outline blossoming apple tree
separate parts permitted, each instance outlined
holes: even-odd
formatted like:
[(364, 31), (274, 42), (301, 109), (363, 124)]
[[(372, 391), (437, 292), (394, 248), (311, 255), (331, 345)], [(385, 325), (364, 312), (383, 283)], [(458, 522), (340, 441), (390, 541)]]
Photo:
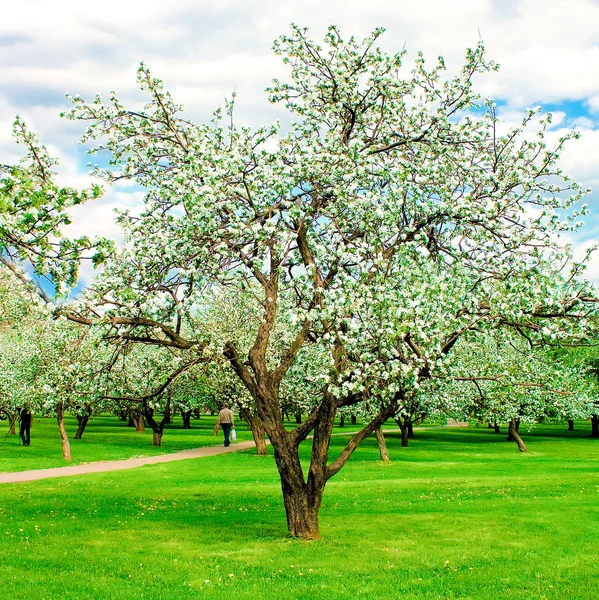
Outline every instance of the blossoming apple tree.
[[(562, 216), (578, 202), (584, 192), (556, 167), (561, 148), (574, 133), (549, 146), (545, 134), (552, 118), (528, 110), (518, 128), (502, 130), (492, 103), (481, 100), (472, 87), (476, 74), (494, 70), (481, 45), (468, 51), (460, 72), (447, 78), (442, 58), (429, 68), (420, 54), (410, 72), (404, 64), (404, 52), (388, 56), (377, 47), (380, 29), (364, 40), (343, 39), (337, 27), (330, 27), (322, 46), (309, 39), (306, 30), (295, 26), (275, 43), (275, 51), (291, 69), (288, 81), (275, 80), (268, 91), (271, 102), (282, 103), (294, 119), (286, 131), (278, 124), (255, 129), (235, 124), (233, 100), (207, 124), (196, 124), (183, 116), (182, 109), (143, 63), (138, 72), (138, 83), (149, 99), (145, 107), (126, 108), (114, 93), (88, 102), (75, 95), (68, 117), (88, 124), (82, 141), (98, 140), (94, 151), (110, 153), (110, 168), (95, 170), (108, 181), (131, 180), (148, 190), (141, 215), (119, 214), (127, 242), (119, 257), (107, 265), (87, 297), (87, 307), (101, 305), (107, 309), (102, 318), (122, 342), (143, 343), (199, 353), (207, 352), (213, 337), (194, 316), (211, 290), (250, 290), (259, 318), (252, 327), (250, 347), (243, 347), (234, 339), (223, 340), (220, 350), (249, 393), (274, 448), (290, 535), (308, 538), (319, 536), (318, 514), (326, 482), (342, 468), (360, 442), (401, 409), (419, 385), (436, 373), (459, 339), (469, 331), (505, 326), (543, 340), (566, 336), (574, 321), (586, 320), (594, 310), (593, 290), (578, 284), (578, 266), (566, 277), (568, 255), (559, 244), (559, 232), (577, 226)], [(280, 406), (283, 381), (310, 343), (327, 353), (322, 388), (305, 420), (292, 431), (286, 430)], [(328, 456), (335, 411), (367, 401), (377, 409), (337, 457)], [(310, 465), (304, 473), (298, 447), (312, 433)], [(70, 316), (88, 324), (96, 321), (83, 303)], [(282, 339), (274, 335), (279, 327), (286, 332)]]

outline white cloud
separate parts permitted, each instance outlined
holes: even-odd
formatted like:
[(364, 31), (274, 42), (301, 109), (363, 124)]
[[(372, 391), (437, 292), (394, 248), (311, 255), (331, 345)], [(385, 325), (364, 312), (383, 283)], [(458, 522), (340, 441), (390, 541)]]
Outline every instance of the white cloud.
[(587, 102), (591, 113), (598, 113), (599, 111), (599, 94), (589, 98)]
[[(461, 0), (451, 3), (442, 0), (396, 1), (308, 0), (301, 2), (265, 0), (230, 1), (184, 0), (174, 3), (163, 0), (105, 0), (98, 6), (76, 0), (24, 0), (3, 5), (0, 23), (0, 163), (16, 161), (20, 152), (9, 137), (15, 112), (22, 115), (61, 159), (60, 181), (79, 186), (89, 185), (85, 158), (75, 145), (82, 127), (60, 119), (58, 113), (68, 108), (63, 94), (67, 91), (89, 97), (115, 89), (126, 104), (144, 102), (135, 84), (135, 70), (142, 59), (164, 80), (178, 102), (183, 103), (190, 118), (200, 121), (208, 119), (217, 105), (235, 89), (238, 93), (237, 120), (254, 125), (269, 123), (282, 116), (281, 108), (270, 106), (263, 91), (272, 78), (286, 71), (270, 50), (273, 38), (288, 31), (288, 22), (310, 26), (312, 36), (320, 39), (329, 24), (339, 24), (343, 35), (366, 36), (376, 25), (388, 28), (380, 43), (386, 51), (408, 50), (408, 67), (417, 50), (423, 50), (431, 63), (442, 53), (450, 73), (459, 69), (466, 49), (483, 37), (490, 57), (501, 64), (500, 72), (479, 77), (479, 90), (506, 103), (500, 114), (507, 124), (521, 121), (523, 107), (574, 100), (587, 107), (592, 115), (569, 115), (567, 105), (554, 114), (553, 132), (557, 135), (566, 127), (577, 125), (585, 130), (582, 139), (569, 144), (562, 156), (562, 167), (584, 185), (599, 187), (599, 127), (591, 117), (599, 112), (599, 42), (596, 25), (599, 21), (599, 3), (594, 0)], [(122, 186), (109, 191), (106, 197), (77, 212), (71, 231), (117, 235), (112, 208), (126, 204), (135, 205), (140, 199), (136, 189)], [(590, 206), (599, 205), (599, 197), (590, 197)]]

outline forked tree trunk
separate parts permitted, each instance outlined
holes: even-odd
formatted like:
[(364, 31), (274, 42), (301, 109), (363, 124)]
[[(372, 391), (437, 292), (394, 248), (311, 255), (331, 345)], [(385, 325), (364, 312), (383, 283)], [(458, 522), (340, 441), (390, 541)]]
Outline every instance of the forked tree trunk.
[(181, 414), (183, 422), (183, 429), (191, 429), (191, 421), (192, 411), (187, 411), (181, 410)]
[(390, 460), (385, 440), (384, 435), (382, 429), (379, 427), (375, 429), (375, 434), (379, 448), (381, 460), (387, 462)]
[(508, 434), (507, 441), (515, 441), (517, 445), (520, 452), (526, 452), (528, 451), (527, 447), (520, 436), (518, 432), (518, 424), (517, 420), (510, 420), (508, 428)]
[(135, 428), (136, 432), (145, 432), (144, 419), (142, 412), (138, 410), (130, 411), (130, 419), (133, 427)]
[(82, 415), (76, 413), (76, 417), (78, 422), (78, 428), (74, 438), (78, 440), (81, 439), (87, 425), (91, 416), (91, 411), (87, 411)]
[(170, 401), (169, 399), (161, 420), (158, 424), (154, 418), (154, 410), (148, 405), (147, 401), (144, 403), (143, 414), (147, 423), (153, 432), (153, 446), (161, 446), (161, 442), (163, 435), (165, 425), (170, 414)]
[(574, 421), (572, 420), (568, 420), (568, 431), (574, 431)]
[(599, 438), (599, 415), (592, 415), (591, 418), (591, 437), (598, 438)]
[(243, 417), (249, 425), (256, 447), (256, 453), (259, 455), (264, 456), (268, 455), (265, 437), (265, 429), (263, 424), (257, 415), (254, 415), (249, 409), (243, 409), (241, 412)]
[(408, 424), (411, 420), (408, 418), (394, 417), (394, 419), (400, 429), (402, 435), (401, 440), (401, 447), (404, 448), (408, 447), (409, 441), (409, 431)]
[[(286, 430), (279, 400), (279, 386), (284, 372), (281, 368), (274, 373), (268, 370), (263, 360), (268, 338), (268, 322), (265, 321), (248, 356), (252, 370), (242, 360), (233, 344), (227, 342), (223, 353), (254, 399), (258, 416), (273, 445), (275, 460), (279, 474), (289, 534), (294, 537), (306, 539), (316, 539), (320, 537), (318, 521), (318, 515), (326, 482), (342, 468), (361, 442), (397, 412), (399, 399), (403, 399), (403, 395), (396, 393), (397, 398), (357, 434), (352, 437), (336, 459), (329, 464), (328, 457), (331, 435), (335, 420), (337, 400), (326, 394), (317, 408), (304, 421), (291, 431)], [(299, 446), (306, 439), (312, 430), (312, 450), (308, 475), (306, 480), (300, 459)], [(267, 304), (268, 317), (271, 323), (276, 305), (272, 302)]]
[(290, 448), (286, 449), (282, 452), (275, 448), (275, 459), (279, 472), (288, 529), (290, 536), (307, 539), (320, 539), (318, 519), (322, 490), (320, 490), (320, 497), (316, 494), (310, 492), (304, 480), (302, 468), (297, 452)]
[(57, 406), (57, 420), (61, 439), (63, 459), (69, 461), (71, 460), (71, 456), (70, 445), (67, 433), (65, 428), (64, 421), (64, 406), (61, 401)]

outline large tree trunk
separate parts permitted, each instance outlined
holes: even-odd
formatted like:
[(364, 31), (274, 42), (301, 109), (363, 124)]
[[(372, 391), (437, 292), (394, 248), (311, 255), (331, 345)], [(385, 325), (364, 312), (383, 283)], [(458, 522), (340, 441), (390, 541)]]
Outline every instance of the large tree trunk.
[(257, 415), (252, 414), (251, 410), (247, 409), (241, 409), (242, 417), (245, 419), (249, 426), (256, 446), (256, 453), (259, 455), (264, 456), (268, 455), (265, 437), (265, 429), (263, 423)]
[(599, 415), (592, 415), (591, 418), (591, 437), (599, 438)]
[(384, 435), (382, 429), (379, 427), (375, 429), (375, 434), (379, 448), (381, 460), (387, 462), (390, 460), (385, 440)]
[(568, 431), (574, 431), (574, 421), (572, 420), (568, 420)]
[(58, 403), (57, 408), (57, 420), (61, 439), (63, 459), (69, 461), (71, 460), (71, 456), (70, 445), (68, 437), (64, 423), (64, 407), (62, 403)]
[(163, 435), (163, 431), (153, 431), (153, 446), (158, 447), (162, 446), (161, 445), (161, 440)]
[[(279, 385), (284, 374), (283, 363), (274, 373), (268, 370), (264, 358), (268, 340), (268, 327), (272, 325), (276, 307), (273, 296), (268, 295), (267, 320), (263, 322), (255, 343), (248, 353), (251, 370), (240, 357), (234, 345), (227, 342), (223, 353), (254, 399), (258, 416), (273, 446), (276, 463), (280, 478), (288, 529), (291, 536), (307, 539), (319, 539), (318, 515), (326, 482), (341, 469), (362, 441), (398, 411), (398, 399), (394, 401), (357, 434), (352, 437), (336, 459), (328, 465), (328, 454), (338, 401), (326, 393), (318, 407), (291, 431), (286, 430), (279, 399)], [(311, 456), (308, 476), (306, 482), (299, 455), (300, 444), (308, 437), (313, 430)], [(287, 356), (288, 364), (291, 364), (292, 353)], [(271, 287), (267, 286), (267, 294), (272, 293)]]
[(517, 420), (511, 420), (509, 423), (507, 441), (515, 441), (517, 445), (520, 452), (526, 452), (528, 451), (527, 447), (520, 436), (518, 432), (518, 426), (519, 424)]
[(320, 539), (318, 519), (322, 490), (320, 490), (320, 495), (309, 492), (308, 486), (304, 480), (302, 469), (297, 451), (292, 448), (288, 451), (275, 448), (275, 460), (279, 471), (288, 530), (291, 536), (307, 539)]
[(414, 434), (413, 423), (411, 419), (408, 422), (407, 426), (408, 432), (408, 438), (414, 438)]
[(76, 413), (76, 417), (78, 422), (78, 428), (74, 438), (78, 440), (81, 439), (87, 425), (91, 416), (91, 411), (87, 410), (83, 415)]
[(191, 421), (192, 411), (187, 411), (181, 410), (181, 414), (183, 422), (183, 429), (191, 429)]

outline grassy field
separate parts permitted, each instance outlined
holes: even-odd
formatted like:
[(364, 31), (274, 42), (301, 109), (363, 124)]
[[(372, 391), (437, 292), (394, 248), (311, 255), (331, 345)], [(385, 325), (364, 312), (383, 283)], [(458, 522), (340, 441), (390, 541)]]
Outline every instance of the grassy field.
[[(599, 440), (589, 439), (590, 426), (577, 423), (577, 431), (567, 433), (563, 425), (539, 427), (525, 437), (531, 452), (521, 455), (513, 444), (483, 428), (420, 430), (408, 449), (399, 448), (399, 434), (387, 435), (392, 463), (380, 463), (375, 440), (368, 440), (328, 485), (321, 513), (322, 542), (288, 540), (274, 460), (247, 452), (145, 467), (128, 471), (0, 486), (0, 597), (14, 600), (28, 598), (210, 599), (227, 597), (241, 599), (467, 598), (484, 599), (516, 598), (597, 599), (599, 574)], [(331, 453), (339, 452), (344, 438), (335, 436)]]
[[(62, 458), (61, 446), (56, 419), (44, 417), (35, 417), (31, 429), (31, 445), (25, 448), (20, 445), (19, 435), (10, 435), (3, 441), (8, 431), (8, 421), (0, 421), (0, 472), (59, 467), (68, 464), (77, 464), (95, 461), (124, 459), (133, 457), (150, 456), (199, 447), (222, 444), (222, 432), (216, 438), (212, 434), (216, 416), (204, 415), (199, 419), (191, 419), (192, 430), (183, 430), (180, 417), (175, 416), (172, 425), (166, 425), (161, 447), (152, 447), (152, 431), (147, 426), (144, 432), (137, 432), (122, 421), (111, 415), (95, 416), (89, 423), (80, 441), (74, 439), (77, 428), (76, 418), (69, 414), (65, 418), (67, 431), (69, 435), (73, 460), (67, 464)], [(252, 440), (251, 434), (244, 422), (237, 422), (236, 427), (239, 441)], [(18, 422), (15, 428), (18, 434)]]

